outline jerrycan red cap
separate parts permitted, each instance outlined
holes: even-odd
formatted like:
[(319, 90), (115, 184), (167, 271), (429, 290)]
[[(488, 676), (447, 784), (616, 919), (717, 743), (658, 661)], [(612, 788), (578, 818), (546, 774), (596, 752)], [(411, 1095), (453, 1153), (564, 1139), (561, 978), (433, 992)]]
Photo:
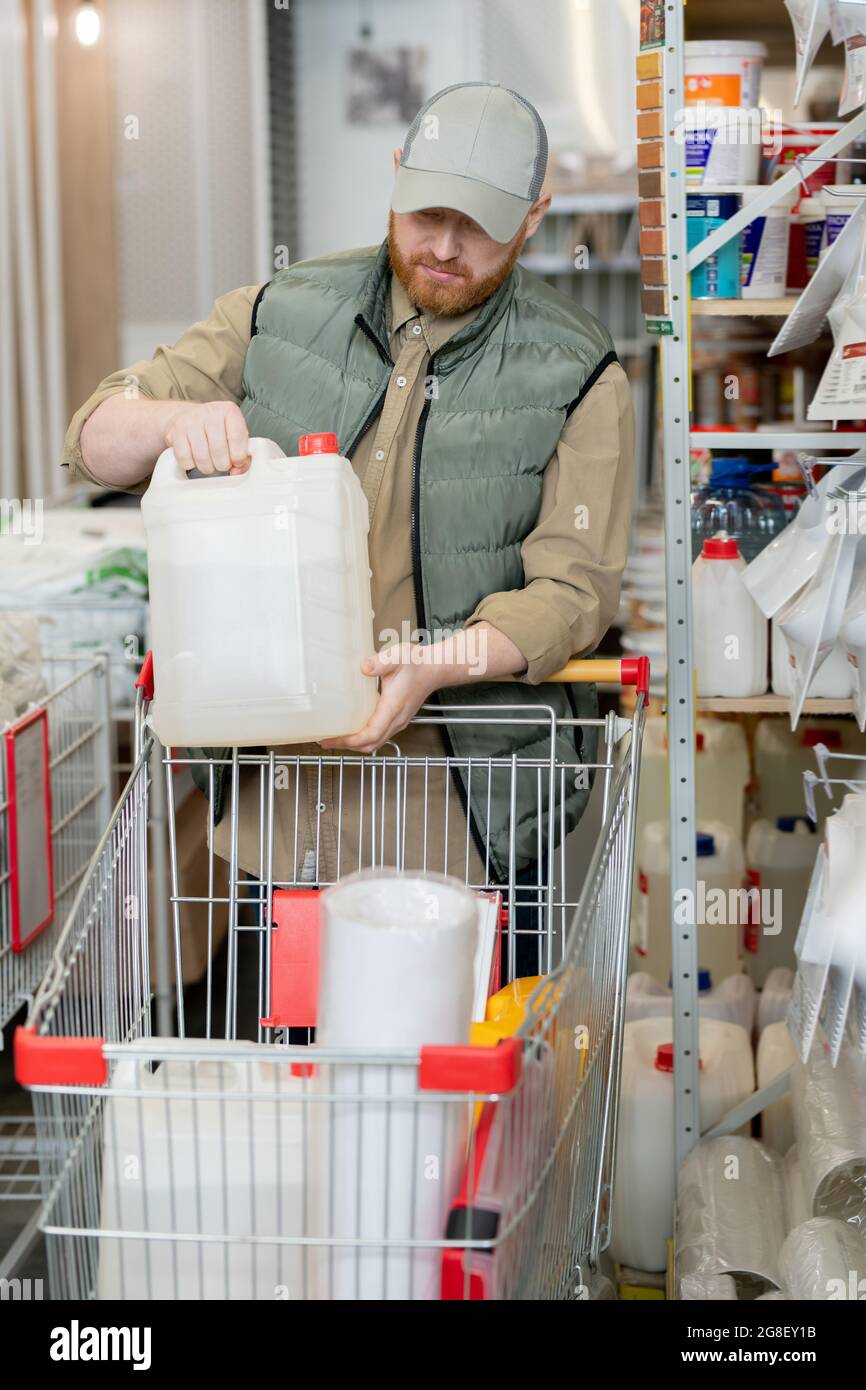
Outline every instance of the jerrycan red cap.
[(315, 454), (339, 454), (338, 436), (334, 433), (328, 432), (304, 434), (300, 437), (298, 447), (299, 455), (303, 456)]
[[(671, 1073), (674, 1071), (674, 1050), (672, 1041), (658, 1045), (654, 1062), (655, 1069), (662, 1072)], [(703, 1070), (703, 1065), (700, 1057), (698, 1063), (699, 1070)]]

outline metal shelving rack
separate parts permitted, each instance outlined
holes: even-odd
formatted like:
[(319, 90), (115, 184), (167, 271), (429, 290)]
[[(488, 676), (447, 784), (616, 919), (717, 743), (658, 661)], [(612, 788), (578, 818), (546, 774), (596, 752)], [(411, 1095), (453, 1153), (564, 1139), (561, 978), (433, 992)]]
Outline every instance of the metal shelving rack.
[[(692, 249), (687, 251), (685, 145), (676, 135), (685, 106), (684, 57), (685, 0), (671, 0), (666, 6), (662, 72), (664, 132), (663, 192), (667, 210), (668, 336), (660, 338), (663, 399), (664, 497), (666, 552), (670, 823), (671, 843), (671, 916), (685, 889), (695, 901), (695, 709), (707, 710), (784, 712), (788, 702), (768, 695), (755, 701), (697, 701), (695, 695), (692, 623), (689, 453), (692, 440), (705, 448), (731, 448), (731, 433), (702, 432), (692, 436), (690, 428), (690, 303), (689, 274), (724, 243), (798, 185), (801, 176), (796, 168), (760, 190), (747, 206)], [(700, 1137), (698, 1077), (698, 969), (696, 924), (691, 921), (672, 928), (676, 1161), (678, 1167)], [(793, 431), (749, 435), (749, 449), (825, 449), (833, 439), (845, 450), (866, 446), (866, 433), (816, 434)], [(708, 310), (704, 301), (698, 312), (788, 315), (792, 301), (720, 301)], [(815, 160), (832, 157), (866, 130), (866, 110), (859, 112), (815, 151)], [(810, 712), (847, 712), (851, 702), (809, 700)]]

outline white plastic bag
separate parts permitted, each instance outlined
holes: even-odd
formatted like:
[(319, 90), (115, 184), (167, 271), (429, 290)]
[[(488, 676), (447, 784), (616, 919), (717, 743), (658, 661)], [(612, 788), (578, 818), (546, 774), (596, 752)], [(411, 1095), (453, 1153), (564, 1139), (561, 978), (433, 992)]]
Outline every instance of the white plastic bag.
[(4, 697), (4, 710), (11, 708), (13, 718), (22, 715), (30, 705), (43, 699), (48, 694), (42, 672), (39, 621), (33, 614), (8, 610), (0, 612), (0, 684)]

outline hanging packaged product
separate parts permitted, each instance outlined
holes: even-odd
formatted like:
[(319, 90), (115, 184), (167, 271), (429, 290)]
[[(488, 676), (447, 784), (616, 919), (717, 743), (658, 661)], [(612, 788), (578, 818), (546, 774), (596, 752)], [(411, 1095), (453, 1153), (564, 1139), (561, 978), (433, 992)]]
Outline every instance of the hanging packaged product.
[[(742, 297), (746, 299), (769, 299), (784, 297), (786, 290), (788, 269), (789, 239), (791, 212), (796, 200), (796, 191), (781, 198), (762, 215), (754, 218), (741, 234)], [(742, 193), (744, 205), (763, 192), (762, 188), (755, 188)]]
[(822, 250), (832, 245), (838, 237), (850, 218), (866, 197), (866, 185), (860, 184), (843, 185), (839, 184), (830, 184), (821, 189), (821, 198), (825, 219), (825, 226), (822, 246)]
[(685, 43), (685, 79), (686, 101), (690, 103), (701, 102), (712, 105), (752, 109), (758, 107), (763, 66), (767, 56), (767, 48), (763, 43), (730, 41), (693, 41)]
[(833, 243), (820, 258), (818, 268), (780, 329), (767, 354), (770, 358), (814, 342), (821, 332), (832, 307), (840, 294), (849, 293), (856, 280), (863, 251), (864, 235), (866, 231), (866, 198), (853, 213)]
[(804, 83), (816, 55), (830, 28), (829, 0), (783, 0), (794, 28), (797, 79), (793, 105), (799, 105)]
[(818, 483), (814, 492), (806, 497), (795, 518), (747, 567), (743, 577), (744, 584), (766, 617), (771, 618), (814, 576), (822, 553), (830, 538), (831, 520), (836, 514), (836, 501), (830, 494), (844, 482), (849, 487), (857, 487), (864, 477), (864, 469), (841, 464), (830, 469)]
[(737, 185), (758, 183), (762, 148), (761, 113), (759, 107), (751, 112), (744, 108), (697, 104), (688, 106), (685, 113), (686, 157), (686, 179), (689, 187), (713, 185)]
[[(860, 544), (857, 548), (854, 573), (840, 633), (840, 640), (844, 648), (851, 673), (857, 722), (861, 731), (866, 730), (866, 566), (863, 562), (864, 545)], [(856, 495), (862, 502), (863, 511), (859, 514), (866, 517), (866, 493)]]
[(767, 622), (742, 583), (742, 575), (746, 567), (736, 541), (720, 532), (704, 541), (702, 552), (693, 565), (693, 594), (695, 661), (698, 696), (747, 698), (765, 693), (767, 686)]
[[(814, 676), (829, 655), (838, 638), (849, 592), (858, 537), (834, 533), (823, 551), (814, 578), (778, 613), (778, 624), (788, 646), (791, 684), (791, 728), (796, 729), (807, 692)], [(843, 495), (842, 488), (833, 491)]]
[(845, 73), (839, 107), (839, 115), (844, 116), (861, 107), (866, 99), (866, 9), (861, 0), (838, 0), (839, 12), (844, 28)]
[[(706, 258), (690, 275), (692, 299), (733, 299), (741, 296), (740, 236), (736, 235), (723, 244), (716, 253)], [(707, 194), (688, 192), (687, 197), (687, 246), (691, 249), (723, 225), (739, 208), (739, 196), (735, 194)]]
[[(846, 699), (851, 695), (852, 675), (844, 646), (840, 639), (834, 645), (830, 653), (813, 678), (807, 690), (807, 698)], [(776, 619), (771, 621), (771, 686), (773, 693), (789, 698), (793, 692), (790, 675), (791, 665), (787, 644)]]
[[(866, 413), (866, 243), (861, 243), (849, 273), (827, 314), (834, 338), (834, 348), (807, 413), (809, 419), (860, 420)], [(852, 218), (836, 244), (842, 248), (848, 241), (847, 232), (856, 219)], [(857, 212), (856, 224), (860, 224), (862, 213)]]

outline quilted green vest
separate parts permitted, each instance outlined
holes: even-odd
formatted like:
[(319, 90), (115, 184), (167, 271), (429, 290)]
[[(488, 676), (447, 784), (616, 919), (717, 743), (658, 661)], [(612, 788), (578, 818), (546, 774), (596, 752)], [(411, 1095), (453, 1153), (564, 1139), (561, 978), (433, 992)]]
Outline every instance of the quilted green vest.
[[(615, 355), (608, 331), (578, 305), (519, 267), (480, 309), (479, 314), (431, 357), (425, 403), (414, 445), (411, 518), (417, 626), (430, 634), (460, 628), (483, 596), (524, 586), (520, 545), (538, 519), (544, 474), (568, 415)], [(301, 262), (277, 273), (258, 298), (245, 366), (243, 410), (251, 435), (270, 437), (292, 456), (303, 433), (332, 429), (348, 458), (382, 407), (392, 368), (385, 318), (391, 274), (386, 241), (382, 245)], [(512, 834), (515, 873), (540, 857), (579, 819), (590, 793), (586, 774), (566, 773), (563, 805), (557, 777), (555, 826), (549, 842), (547, 820), (551, 757), (566, 763), (595, 761), (596, 731), (564, 727), (555, 737), (551, 716), (592, 718), (598, 713), (594, 687), (489, 683), (439, 691), (441, 705), (522, 705), (521, 723), (449, 723), (443, 733), (482, 857), (489, 842), (489, 861), (500, 880), (507, 879)], [(511, 793), (512, 757), (540, 760), (541, 773), (521, 767)], [(476, 764), (467, 776), (469, 759), (495, 759), (490, 797), (487, 772)]]

